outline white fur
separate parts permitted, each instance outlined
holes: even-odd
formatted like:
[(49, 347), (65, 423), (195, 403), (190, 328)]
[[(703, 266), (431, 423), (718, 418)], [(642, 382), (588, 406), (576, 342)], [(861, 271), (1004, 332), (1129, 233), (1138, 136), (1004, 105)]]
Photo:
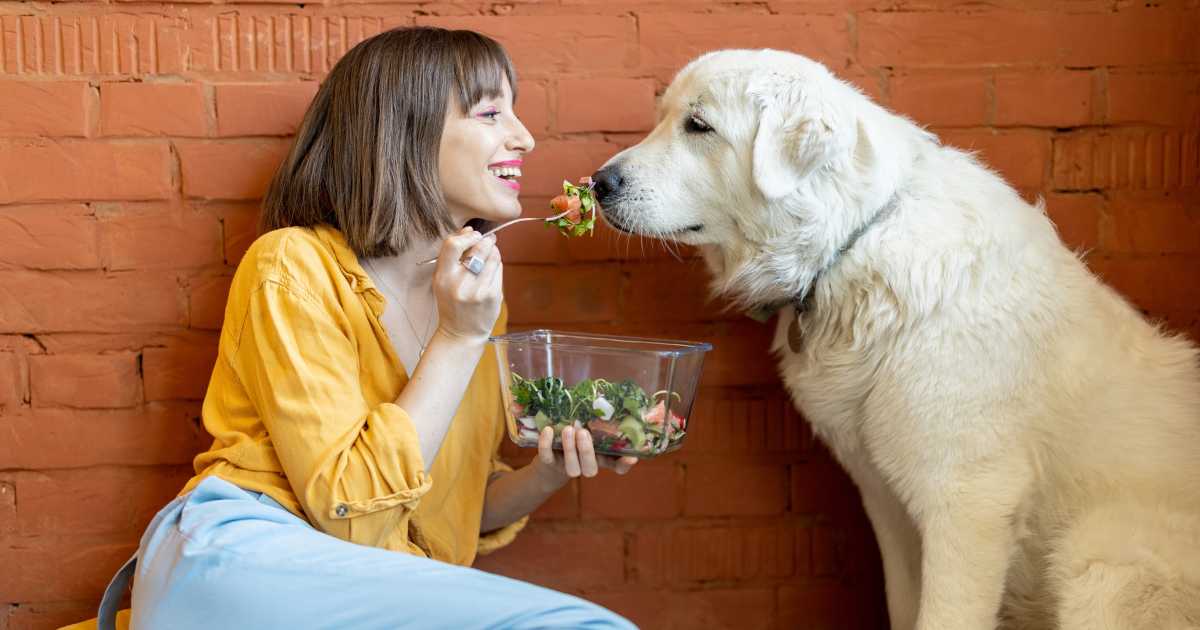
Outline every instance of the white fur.
[[(881, 547), (893, 629), (951, 630), (1017, 628), (1157, 630), (1200, 627), (1200, 354), (1184, 339), (1163, 334), (1096, 278), (1060, 241), (1041, 207), (1025, 203), (997, 174), (903, 118), (885, 110), (811, 60), (779, 51), (718, 51), (697, 59), (681, 71), (663, 97), (659, 123), (644, 141), (609, 160), (625, 181), (605, 207), (606, 219), (620, 229), (700, 246), (714, 274), (714, 290), (746, 306), (783, 300), (812, 288), (813, 304), (800, 320), (803, 348), (792, 353), (785, 336), (795, 312), (789, 307), (780, 314), (774, 348), (783, 380), (800, 409), (858, 485)], [(895, 205), (841, 257), (837, 249), (890, 202)], [(695, 113), (715, 128), (712, 134), (687, 133), (683, 122)]]

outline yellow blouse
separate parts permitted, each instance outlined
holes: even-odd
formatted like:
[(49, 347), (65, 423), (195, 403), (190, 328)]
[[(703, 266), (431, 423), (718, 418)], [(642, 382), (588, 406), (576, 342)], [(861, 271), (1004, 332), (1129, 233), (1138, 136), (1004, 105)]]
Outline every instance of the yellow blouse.
[[(481, 536), (480, 527), (486, 486), (492, 473), (510, 469), (497, 458), (504, 428), (496, 358), (485, 351), (429, 472), (425, 471), (414, 426), (406, 411), (393, 403), (408, 380), (379, 319), (386, 303), (337, 229), (323, 226), (275, 230), (258, 238), (241, 261), (232, 282), (219, 343), (218, 357), (203, 405), (203, 421), (215, 444), (193, 461), (197, 473), (182, 490), (186, 493), (207, 476), (216, 476), (247, 489), (265, 493), (321, 531), (355, 543), (411, 553), (461, 565), (471, 565), (477, 552), (486, 553), (512, 541), (527, 519)], [(504, 330), (507, 310), (502, 310), (496, 332)]]

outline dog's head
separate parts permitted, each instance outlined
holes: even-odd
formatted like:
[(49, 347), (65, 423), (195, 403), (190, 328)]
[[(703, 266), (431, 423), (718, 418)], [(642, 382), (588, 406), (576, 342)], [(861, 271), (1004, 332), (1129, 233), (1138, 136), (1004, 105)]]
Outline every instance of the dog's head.
[[(770, 285), (786, 296), (804, 282), (805, 268), (818, 266), (825, 252), (854, 227), (856, 216), (844, 216), (819, 199), (830, 186), (852, 187), (858, 130), (855, 107), (866, 100), (852, 87), (838, 80), (823, 65), (795, 54), (770, 50), (727, 50), (706, 54), (682, 69), (662, 97), (656, 127), (643, 141), (611, 158), (593, 177), (605, 219), (617, 230), (701, 246), (717, 278), (717, 289), (745, 302), (779, 299)], [(796, 252), (811, 252), (812, 261), (795, 260)], [(755, 264), (756, 278), (745, 276)]]

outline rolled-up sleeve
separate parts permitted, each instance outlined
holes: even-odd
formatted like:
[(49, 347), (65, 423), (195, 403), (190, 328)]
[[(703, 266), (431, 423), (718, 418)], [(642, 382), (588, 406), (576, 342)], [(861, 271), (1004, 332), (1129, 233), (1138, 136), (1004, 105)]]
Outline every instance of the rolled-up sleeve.
[(310, 521), (322, 531), (351, 542), (377, 547), (398, 529), (407, 533), (412, 512), (431, 486), (412, 421), (404, 410), (391, 402), (370, 407), (362, 393), (356, 344), (328, 309), (302, 291), (271, 280), (262, 284), (250, 297), (244, 321), (239, 329), (233, 368), (247, 390), (267, 430), (282, 467)]

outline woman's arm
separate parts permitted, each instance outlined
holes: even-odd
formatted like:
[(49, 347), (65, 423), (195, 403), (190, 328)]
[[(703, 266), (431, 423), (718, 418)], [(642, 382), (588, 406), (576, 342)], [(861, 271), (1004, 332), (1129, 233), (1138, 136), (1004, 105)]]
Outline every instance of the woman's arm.
[[(414, 370), (411, 379), (394, 402), (413, 417), (422, 419), (416, 426), (420, 449), (426, 469), (430, 469), (469, 384), (473, 370), (464, 368), (478, 363), (489, 335), (500, 311), (502, 288), (502, 262), (493, 237), (481, 239), (478, 232), (465, 230), (446, 240), (439, 257), (438, 268), (434, 276), (434, 291), (442, 317), (438, 328)], [(485, 268), (477, 277), (471, 274), (458, 261), (467, 251), (486, 260)]]

